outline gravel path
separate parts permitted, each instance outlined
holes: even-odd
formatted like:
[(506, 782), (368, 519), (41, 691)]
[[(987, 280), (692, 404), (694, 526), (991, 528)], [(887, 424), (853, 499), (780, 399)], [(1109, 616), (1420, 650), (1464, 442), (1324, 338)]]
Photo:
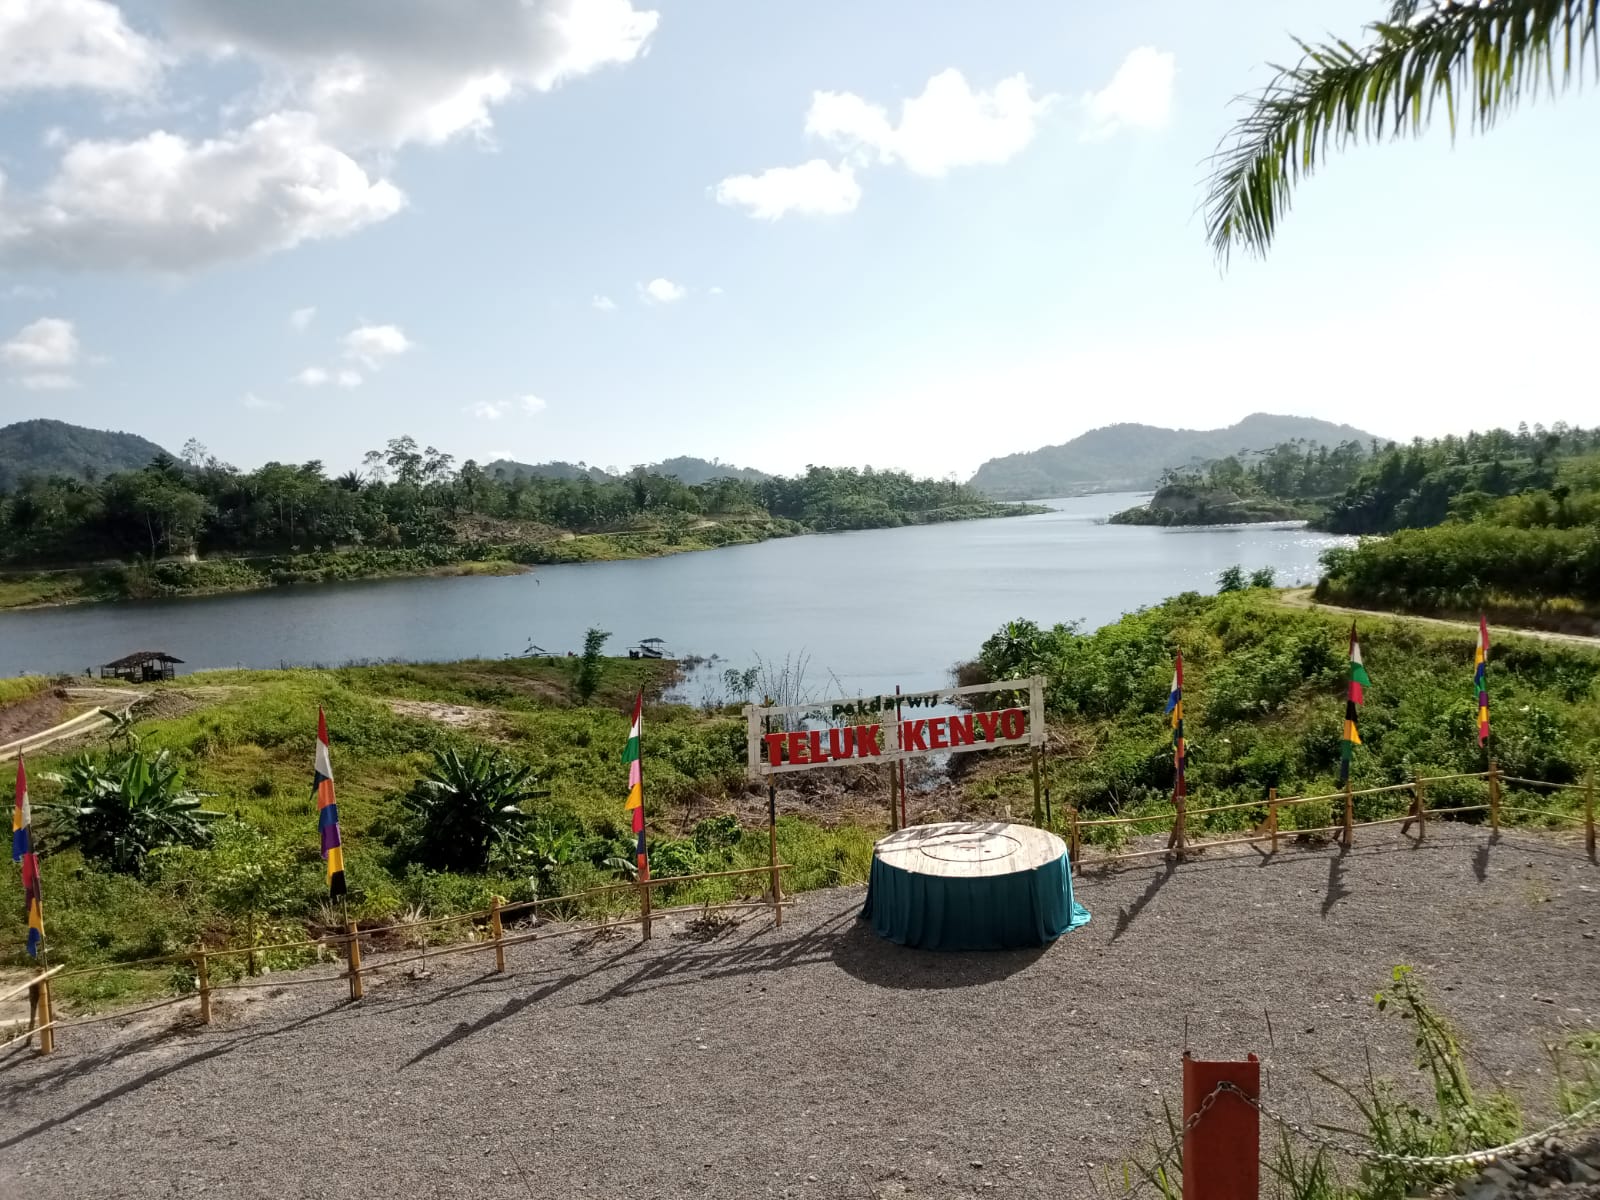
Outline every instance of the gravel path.
[(1411, 963), (1463, 1029), (1483, 1077), (1511, 1073), (1535, 1117), (1551, 1110), (1545, 1042), (1600, 1023), (1600, 873), (1570, 843), (1432, 826), (1425, 847), (1377, 834), (1342, 858), (1333, 849), (1219, 852), (1188, 864), (1089, 873), (1077, 886), (1094, 922), (1041, 952), (936, 955), (880, 942), (855, 920), (861, 889), (804, 895), (778, 931), (764, 917), (700, 938), (675, 917), (645, 946), (630, 932), (607, 941), (562, 939), (512, 949), (507, 976), (489, 974), (480, 956), (437, 960), (423, 981), (394, 973), (358, 1004), (337, 1004), (338, 987), (233, 993), (213, 1027), (175, 1032), (148, 1017), (63, 1032), (56, 1056), (0, 1056), (0, 1196), (89, 1200), (111, 1197), (688, 1197), (1087, 1196), (1156, 1129), (1162, 1096), (1177, 1096), (1180, 1053), (1263, 1056), (1268, 1100), (1298, 1115), (1331, 1113), (1316, 1067), (1356, 1080), (1371, 1056), (1380, 1070), (1409, 1075), (1409, 1029), (1370, 1003), (1394, 963)]

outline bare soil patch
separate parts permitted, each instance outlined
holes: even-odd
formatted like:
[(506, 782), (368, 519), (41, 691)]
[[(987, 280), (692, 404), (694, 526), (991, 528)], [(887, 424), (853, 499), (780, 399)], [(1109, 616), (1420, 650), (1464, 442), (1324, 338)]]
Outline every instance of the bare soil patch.
[(37, 1197), (388, 1197), (722, 1197), (1086, 1196), (1155, 1130), (1163, 1097), (1176, 1103), (1181, 1051), (1216, 1057), (1260, 1053), (1269, 1101), (1297, 1118), (1348, 1123), (1315, 1069), (1355, 1082), (1369, 1069), (1413, 1081), (1411, 1029), (1371, 1003), (1396, 963), (1410, 964), (1463, 1033), (1481, 1086), (1500, 1079), (1518, 1087), (1531, 1124), (1553, 1111), (1546, 1044), (1600, 1023), (1600, 872), (1567, 843), (1433, 826), (1421, 846), (1395, 835), (1353, 849), (1301, 848), (1087, 872), (1076, 886), (1094, 921), (1042, 951), (935, 955), (877, 940), (857, 919), (862, 888), (803, 895), (777, 930), (765, 916), (710, 930), (691, 912), (662, 923), (649, 944), (633, 933), (513, 946), (503, 977), (485, 953), (428, 961), (426, 976), (373, 976), (363, 1002), (343, 1002), (340, 985), (235, 994), (217, 1025), (168, 1033), (131, 1021), (64, 1030), (55, 1057), (0, 1056), (0, 1193)]

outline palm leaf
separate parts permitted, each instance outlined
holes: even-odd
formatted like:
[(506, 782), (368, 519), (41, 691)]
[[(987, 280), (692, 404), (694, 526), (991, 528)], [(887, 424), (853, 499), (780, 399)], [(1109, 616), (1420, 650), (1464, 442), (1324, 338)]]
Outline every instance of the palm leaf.
[(1204, 206), (1208, 240), (1224, 265), (1236, 246), (1263, 257), (1290, 205), (1295, 184), (1313, 172), (1330, 151), (1361, 141), (1382, 141), (1417, 135), (1428, 126), (1441, 99), (1453, 137), (1463, 110), (1472, 129), (1483, 131), (1524, 98), (1537, 98), (1542, 89), (1553, 95), (1592, 70), (1600, 76), (1599, 0), (1393, 0), (1387, 19), (1367, 26), (1371, 41), (1360, 48), (1347, 42), (1298, 43), (1302, 56), (1297, 66), (1281, 67), (1265, 89), (1246, 99), (1251, 108), (1214, 153)]

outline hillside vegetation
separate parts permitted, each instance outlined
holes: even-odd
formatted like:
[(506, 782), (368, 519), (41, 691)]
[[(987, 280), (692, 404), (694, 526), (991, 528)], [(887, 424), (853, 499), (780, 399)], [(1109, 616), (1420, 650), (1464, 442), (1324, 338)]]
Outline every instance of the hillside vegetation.
[[(1194, 808), (1256, 802), (1260, 807), (1220, 816), (1213, 829), (1237, 828), (1263, 821), (1268, 788), (1286, 796), (1335, 792), (1348, 665), (1349, 617), (1283, 608), (1270, 592), (1255, 590), (1209, 597), (1188, 593), (1087, 634), (1068, 624), (1046, 629), (1028, 621), (1012, 621), (987, 641), (965, 677), (992, 680), (1042, 673), (1048, 677), (1047, 712), (1058, 722), (1048, 768), (1057, 802), (1095, 813), (1150, 813), (1169, 819), (1173, 774), (1171, 732), (1164, 710), (1177, 650), (1184, 654), (1188, 779)], [(1448, 632), (1374, 615), (1358, 623), (1364, 660), (1373, 681), (1358, 722), (1362, 739), (1351, 770), (1355, 787), (1394, 785), (1416, 777), (1484, 771), (1487, 757), (1477, 743), (1472, 631)], [(1496, 632), (1489, 675), (1494, 754), (1509, 775), (1560, 783), (1576, 782), (1600, 766), (1600, 652)], [(1484, 803), (1482, 780), (1435, 785), (1429, 804)], [(1358, 820), (1404, 812), (1405, 796), (1358, 797)], [(1026, 788), (1021, 773), (993, 780), (973, 763), (972, 792)], [(1328, 824), (1326, 805), (1285, 810), (1285, 819), (1310, 827)], [(1554, 805), (1542, 796), (1530, 806)]]
[(32, 419), (0, 427), (0, 493), (15, 487), (25, 476), (58, 476), (89, 482), (117, 472), (137, 469), (165, 452), (161, 446), (134, 434), (91, 429), (49, 419)]
[(1001, 499), (1042, 498), (1096, 491), (1141, 490), (1156, 486), (1164, 472), (1248, 452), (1260, 453), (1285, 443), (1303, 442), (1332, 448), (1346, 442), (1371, 443), (1373, 436), (1349, 426), (1300, 417), (1254, 414), (1229, 427), (1212, 430), (1179, 430), (1125, 423), (1092, 430), (1063, 444), (989, 460), (980, 467), (969, 483), (984, 494)]
[[(730, 478), (746, 482), (758, 482), (772, 477), (767, 473), (751, 468), (744, 468), (691, 456), (680, 456), (645, 465), (641, 469), (648, 473), (674, 478), (687, 485), (704, 484), (716, 479)], [(490, 477), (580, 479), (586, 477), (600, 483), (626, 479), (627, 473), (611, 472), (583, 463), (574, 464), (562, 461), (528, 464), (507, 460), (494, 460), (483, 468)]]
[[(142, 467), (91, 483), (60, 476), (29, 476), (0, 498), (0, 565), (13, 568), (12, 578), (0, 582), (0, 602), (18, 603), (243, 589), (274, 584), (418, 573), (516, 570), (525, 565), (634, 557), (716, 547), (808, 532), (888, 527), (1027, 512), (1023, 506), (996, 504), (963, 485), (893, 472), (812, 467), (798, 478), (716, 479), (695, 485), (640, 469), (623, 479), (491, 477), (470, 460), (457, 468), (451, 456), (400, 437), (366, 456), (366, 470), (330, 478), (318, 461), (239, 471), (190, 444), (185, 463), (163, 456)], [(81, 568), (67, 574), (40, 572), (61, 567)]]
[[(133, 749), (150, 760), (164, 752), (205, 809), (217, 813), (201, 843), (153, 849), (135, 869), (120, 869), (68, 845), (61, 781), (79, 759), (66, 749), (29, 757), (28, 770), (46, 888), (46, 919), (53, 963), (117, 963), (209, 945), (242, 944), (253, 921), (260, 943), (295, 940), (341, 919), (328, 900), (310, 783), (318, 707), (328, 714), (352, 916), (375, 928), (409, 914), (437, 916), (483, 908), (494, 893), (509, 899), (564, 895), (629, 876), (632, 856), (621, 754), (635, 690), (656, 698), (673, 677), (674, 663), (605, 658), (587, 704), (579, 701), (573, 664), (563, 658), (518, 660), (206, 674), (151, 688), (127, 743), (94, 743), (88, 762), (112, 770)], [(653, 873), (669, 876), (767, 863), (766, 823), (744, 828), (735, 813), (743, 791), (745, 730), (739, 715), (651, 702), (645, 716), (646, 791)], [(439, 775), (438, 754), (453, 752), (465, 759), (484, 749), (529, 772), (530, 798), (522, 802), (519, 833), (473, 869), (438, 869), (435, 852), (450, 839), (426, 838), (413, 804), (421, 781)], [(828, 828), (786, 817), (779, 822), (780, 855), (795, 866), (785, 886), (801, 890), (865, 878), (873, 835), (846, 823)], [(162, 968), (88, 977), (66, 992), (80, 1003), (164, 989), (176, 978)], [(739, 890), (734, 881), (716, 880), (666, 891), (657, 903), (728, 899)], [(18, 912), (7, 906), (0, 961), (22, 963)], [(17, 894), (16, 868), (6, 859), (0, 883)], [(266, 965), (292, 966), (307, 957), (302, 951)]]
[(1483, 609), (1506, 621), (1580, 632), (1600, 632), (1600, 431), (1561, 427), (1496, 431), (1393, 449), (1371, 462), (1320, 523), (1339, 531), (1392, 534), (1326, 552), (1317, 597), (1326, 601), (1423, 613), (1469, 615)]

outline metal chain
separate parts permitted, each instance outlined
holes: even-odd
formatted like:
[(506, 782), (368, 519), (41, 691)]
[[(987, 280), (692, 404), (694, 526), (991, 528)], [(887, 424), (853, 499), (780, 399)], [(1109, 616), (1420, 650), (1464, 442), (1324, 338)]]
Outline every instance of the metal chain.
[(1184, 1126), (1186, 1132), (1193, 1128), (1222, 1092), (1230, 1092), (1280, 1126), (1324, 1149), (1366, 1162), (1417, 1167), (1439, 1167), (1473, 1165), (1487, 1163), (1537, 1144), (1554, 1134), (1591, 1122), (1600, 1122), (1600, 1097), (1543, 1129), (1498, 1147), (1462, 1153), (1433, 1156), (1412, 1156), (1350, 1147), (1336, 1142), (1276, 1112), (1232, 1083), (1224, 1081), (1203, 1101), (1200, 1107)]

